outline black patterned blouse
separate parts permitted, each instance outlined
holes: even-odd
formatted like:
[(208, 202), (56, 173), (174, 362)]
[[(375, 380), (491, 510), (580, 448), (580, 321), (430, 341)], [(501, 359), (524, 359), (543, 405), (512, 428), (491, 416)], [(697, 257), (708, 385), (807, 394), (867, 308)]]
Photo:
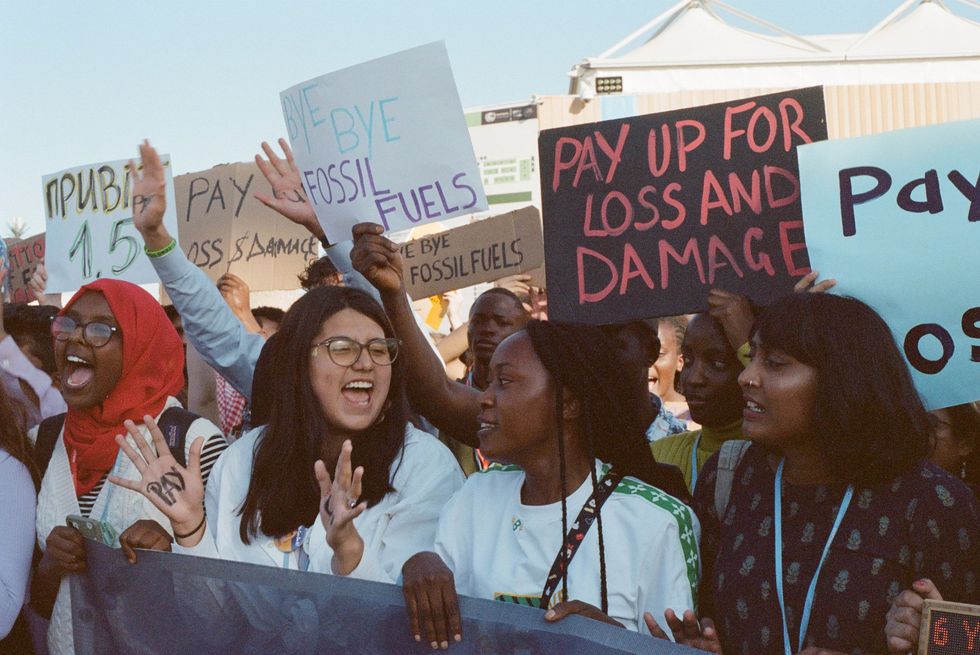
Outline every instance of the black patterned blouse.
[[(857, 488), (820, 574), (805, 644), (848, 653), (887, 653), (884, 635), (885, 616), (897, 594), (919, 578), (930, 577), (947, 600), (977, 603), (977, 577), (980, 566), (980, 530), (976, 500), (966, 486), (935, 465), (924, 463), (890, 483), (872, 488)], [(753, 446), (747, 451), (736, 472), (730, 501), (720, 526), (714, 509), (718, 455), (713, 456), (705, 465), (694, 495), (702, 525), (702, 615), (715, 618), (726, 655), (784, 655), (784, 645), (774, 569), (774, 472), (763, 449)], [(805, 596), (846, 490), (846, 485), (796, 486), (782, 482), (784, 588), (790, 639), (795, 654)]]

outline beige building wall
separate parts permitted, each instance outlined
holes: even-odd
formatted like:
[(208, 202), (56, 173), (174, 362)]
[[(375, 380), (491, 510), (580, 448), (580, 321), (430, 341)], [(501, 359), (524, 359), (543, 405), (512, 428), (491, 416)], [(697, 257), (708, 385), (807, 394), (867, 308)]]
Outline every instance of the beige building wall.
[[(954, 82), (880, 85), (824, 86), (829, 139), (846, 138), (913, 127), (980, 118), (980, 82)], [(636, 110), (638, 115), (667, 111), (727, 101), (786, 90), (778, 88), (745, 88), (736, 90), (706, 90), (636, 95)], [(586, 102), (575, 96), (542, 96), (538, 99), (538, 121), (540, 130), (600, 121), (602, 95)]]

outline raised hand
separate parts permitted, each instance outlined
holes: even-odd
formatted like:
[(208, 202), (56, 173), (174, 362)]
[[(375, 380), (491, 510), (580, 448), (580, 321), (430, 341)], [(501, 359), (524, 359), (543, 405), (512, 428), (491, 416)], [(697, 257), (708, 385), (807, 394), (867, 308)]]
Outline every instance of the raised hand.
[(794, 287), (794, 292), (801, 293), (801, 292), (822, 293), (827, 291), (836, 285), (836, 279), (821, 280), (817, 282), (819, 275), (819, 271), (811, 271), (797, 282)]
[(323, 238), (324, 234), (312, 206), (308, 200), (290, 147), (285, 139), (280, 138), (278, 142), (285, 156), (285, 162), (281, 159), (267, 142), (262, 142), (261, 146), (269, 160), (267, 161), (259, 154), (255, 155), (255, 162), (274, 191), (272, 196), (259, 193), (253, 195), (256, 199), (288, 219), (307, 228), (316, 238)]
[[(690, 610), (685, 611), (682, 618), (677, 616), (671, 609), (666, 609), (664, 616), (667, 624), (672, 633), (675, 643), (682, 644), (717, 655), (722, 655), (722, 649), (718, 633), (713, 622), (710, 618), (704, 618), (699, 621), (697, 616)], [(644, 612), (644, 620), (652, 636), (662, 639), (668, 639), (667, 635), (659, 625), (650, 612)]]
[(314, 466), (321, 493), (320, 508), (320, 517), (326, 531), (326, 541), (333, 551), (331, 567), (333, 573), (337, 575), (348, 575), (359, 563), (364, 551), (364, 543), (352, 521), (367, 508), (367, 502), (359, 502), (362, 487), (363, 467), (358, 467), (351, 472), (351, 462), (352, 445), (350, 440), (344, 440), (332, 480), (323, 461), (319, 459)]
[(142, 172), (131, 159), (128, 164), (132, 181), (134, 224), (143, 237), (146, 246), (151, 250), (157, 250), (166, 247), (172, 239), (163, 224), (163, 219), (166, 208), (166, 181), (163, 165), (157, 152), (150, 144), (147, 139), (139, 147), (142, 166)]
[(116, 442), (133, 463), (141, 475), (140, 481), (129, 480), (110, 475), (109, 482), (141, 494), (145, 497), (170, 520), (175, 534), (182, 535), (183, 545), (192, 546), (199, 542), (204, 524), (204, 488), (200, 468), (200, 457), (204, 441), (203, 437), (199, 437), (192, 443), (186, 468), (179, 465), (171, 453), (159, 428), (153, 417), (146, 415), (143, 422), (150, 432), (156, 453), (149, 447), (133, 421), (128, 420), (123, 423), (138, 448), (133, 448), (123, 435), (116, 435)]
[(38, 300), (39, 304), (57, 307), (61, 308), (61, 297), (59, 293), (51, 294), (46, 294), (46, 288), (48, 277), (43, 261), (40, 261), (28, 282), (28, 286)]
[(416, 642), (421, 642), (423, 637), (433, 649), (447, 649), (451, 639), (456, 642), (462, 641), (462, 630), (458, 599), (456, 593), (453, 573), (438, 555), (432, 552), (421, 552), (408, 559), (403, 566), (403, 591), (410, 624), (411, 633)]
[(745, 296), (713, 287), (708, 294), (709, 313), (722, 327), (731, 346), (736, 351), (749, 340), (751, 330), (754, 320), (754, 313), (750, 302)]
[(174, 538), (156, 521), (148, 519), (142, 519), (135, 522), (120, 535), (119, 540), (124, 555), (131, 564), (136, 564), (137, 556), (135, 549), (155, 550), (169, 552)]
[(398, 246), (382, 235), (383, 227), (374, 223), (359, 223), (352, 228), (354, 247), (351, 253), (351, 260), (355, 269), (383, 294), (403, 294), (403, 277), (402, 260)]

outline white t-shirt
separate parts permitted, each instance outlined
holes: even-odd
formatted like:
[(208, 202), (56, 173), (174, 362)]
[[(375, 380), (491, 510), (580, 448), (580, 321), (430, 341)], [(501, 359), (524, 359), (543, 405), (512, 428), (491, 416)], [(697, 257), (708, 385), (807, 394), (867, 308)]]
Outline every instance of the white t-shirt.
[[(522, 505), (520, 493), (525, 477), (523, 471), (514, 466), (495, 466), (486, 471), (473, 474), (441, 513), (435, 546), (438, 553), (454, 573), (458, 593), (479, 598), (502, 600), (537, 607), (545, 582), (563, 540), (560, 502), (542, 506)], [(610, 616), (634, 631), (646, 630), (642, 617), (645, 610), (660, 618), (667, 607), (678, 613), (694, 608), (699, 569), (698, 546), (700, 527), (694, 512), (680, 501), (654, 487), (627, 476), (601, 507)], [(598, 522), (594, 522), (569, 565), (568, 586), (569, 597), (601, 608)], [(593, 490), (590, 477), (567, 498), (567, 518), (570, 529)], [(600, 479), (607, 466), (596, 460)], [(550, 604), (560, 601), (560, 584)]]
[[(365, 545), (361, 561), (349, 575), (356, 578), (392, 583), (399, 579), (403, 562), (416, 553), (432, 549), (439, 514), (443, 506), (463, 484), (463, 475), (452, 453), (433, 436), (407, 425), (403, 449), (393, 462), (391, 482), (395, 490), (355, 519), (354, 524)], [(276, 545), (273, 538), (260, 532), (246, 545), (240, 538), (240, 508), (245, 500), (252, 471), (253, 454), (264, 427), (259, 427), (245, 434), (225, 451), (215, 464), (206, 489), (205, 500), (208, 522), (205, 535), (196, 546), (189, 548), (174, 544), (173, 552), (294, 569), (302, 568), (299, 550), (284, 554)], [(308, 557), (308, 570), (323, 573), (331, 573), (332, 549), (327, 545), (325, 529), (318, 517), (305, 535), (304, 551)]]

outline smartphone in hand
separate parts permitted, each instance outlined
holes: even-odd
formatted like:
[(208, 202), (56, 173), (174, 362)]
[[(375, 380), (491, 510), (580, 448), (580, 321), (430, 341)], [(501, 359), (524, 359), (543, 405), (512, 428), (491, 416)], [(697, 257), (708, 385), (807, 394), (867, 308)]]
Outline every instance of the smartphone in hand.
[(118, 535), (115, 530), (109, 523), (78, 515), (68, 515), (66, 518), (67, 525), (80, 531), (85, 537), (114, 548), (119, 547), (118, 539)]

